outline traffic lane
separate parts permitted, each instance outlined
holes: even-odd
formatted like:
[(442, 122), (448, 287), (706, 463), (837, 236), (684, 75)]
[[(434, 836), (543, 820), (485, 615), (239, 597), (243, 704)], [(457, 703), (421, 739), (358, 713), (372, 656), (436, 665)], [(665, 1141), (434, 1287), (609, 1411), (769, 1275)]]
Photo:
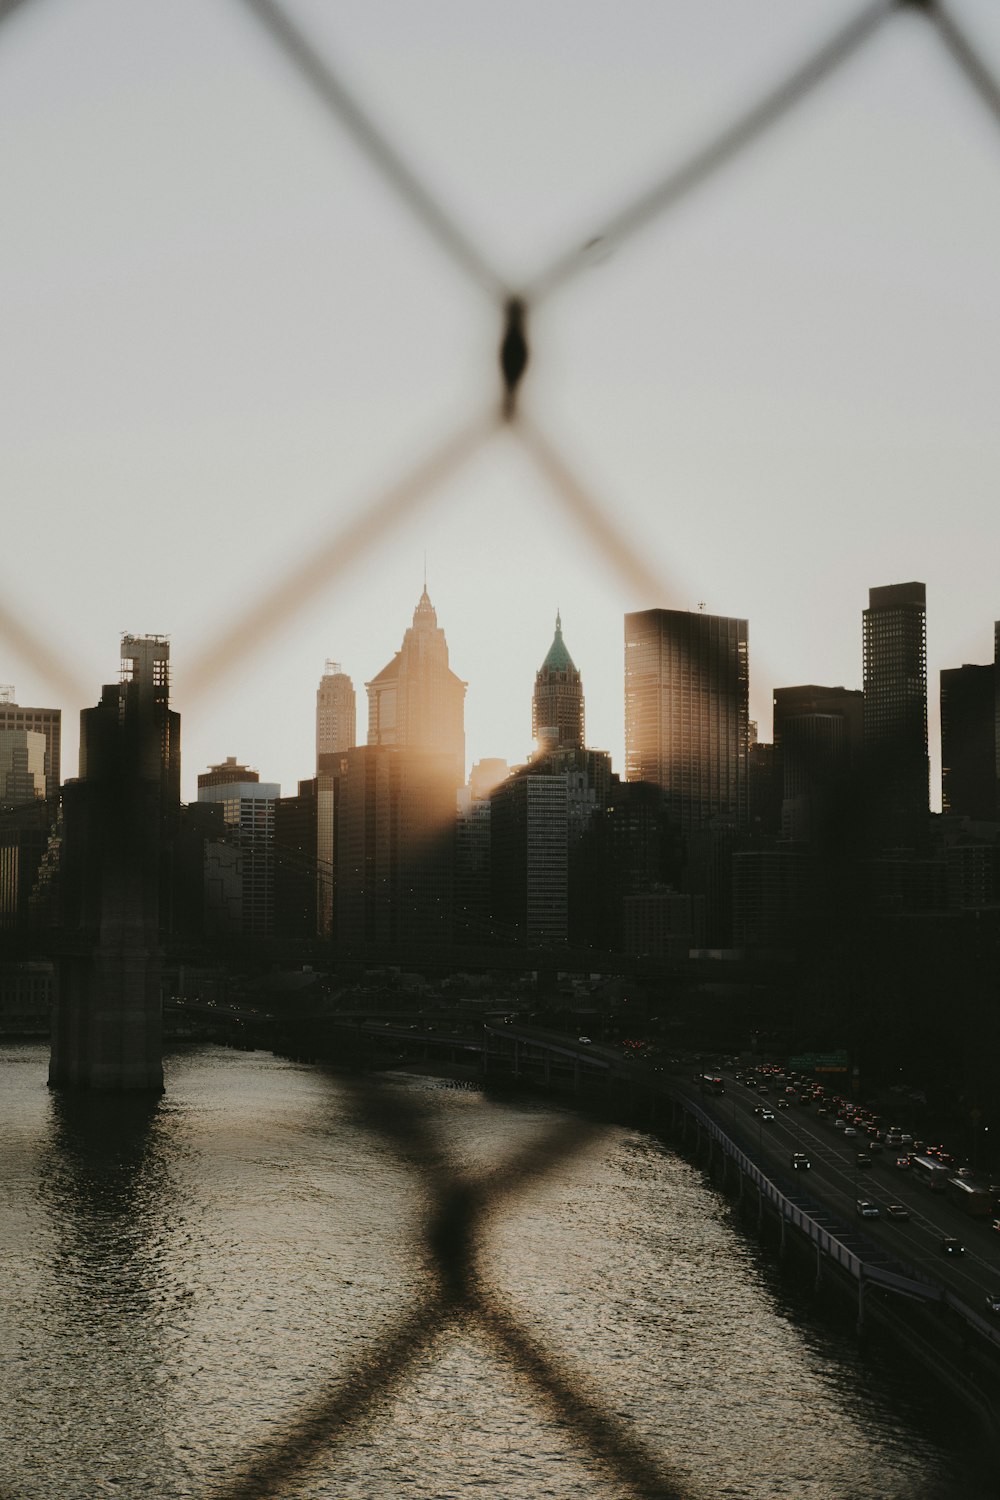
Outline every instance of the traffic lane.
[[(791, 1151), (803, 1150), (813, 1164), (803, 1176), (802, 1190), (843, 1219), (847, 1231), (863, 1232), (873, 1245), (943, 1285), (974, 1307), (1000, 1284), (1000, 1275), (992, 1259), (972, 1251), (959, 1258), (947, 1257), (941, 1250), (942, 1237), (954, 1234), (967, 1245), (969, 1220), (948, 1202), (934, 1203), (934, 1218), (928, 1215), (927, 1191), (908, 1183), (903, 1191), (887, 1191), (885, 1172), (896, 1168), (859, 1168), (854, 1159), (854, 1140), (826, 1128), (804, 1112), (774, 1111), (774, 1120), (765, 1120), (757, 1110), (769, 1100), (756, 1098), (756, 1091), (742, 1089), (729, 1100), (732, 1119), (755, 1127), (761, 1155), (768, 1166), (774, 1166), (786, 1181), (793, 1173)], [(895, 1221), (884, 1217), (859, 1219), (856, 1208), (857, 1201), (867, 1197), (883, 1210), (888, 1202), (901, 1201), (911, 1211), (912, 1219)], [(724, 1127), (726, 1111), (721, 1096), (711, 1098), (711, 1109)], [(918, 1203), (913, 1201), (913, 1194), (922, 1195)]]

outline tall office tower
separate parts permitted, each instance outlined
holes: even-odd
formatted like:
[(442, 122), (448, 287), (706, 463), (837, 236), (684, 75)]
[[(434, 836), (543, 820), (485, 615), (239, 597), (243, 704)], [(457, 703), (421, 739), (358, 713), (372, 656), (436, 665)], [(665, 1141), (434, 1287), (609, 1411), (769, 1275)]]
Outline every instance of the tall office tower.
[(863, 614), (864, 710), (864, 743), (869, 821), (873, 840), (879, 847), (914, 846), (924, 843), (928, 832), (929, 800), (926, 651), (926, 586), (921, 582), (870, 588), (869, 607)]
[(322, 895), (323, 883), (317, 872), (318, 808), (317, 803), (318, 777), (299, 781), (297, 795), (279, 798), (275, 805), (274, 935), (279, 938), (312, 940), (318, 935), (318, 902)]
[(529, 765), (505, 781), (491, 793), (491, 879), (493, 919), (500, 938), (539, 947), (567, 942), (569, 915), (569, 806), (566, 774), (550, 773), (535, 774)]
[(748, 621), (673, 610), (653, 609), (625, 615), (626, 778), (630, 781), (648, 781), (662, 787), (670, 819), (686, 833), (720, 819), (737, 826), (746, 825), (748, 813)]
[(351, 679), (342, 671), (339, 663), (328, 659), (316, 694), (316, 744), (317, 768), (322, 769), (322, 756), (354, 748), (356, 741), (356, 695)]
[(455, 845), (454, 895), (454, 934), (457, 942), (483, 944), (491, 934), (491, 794), (509, 775), (509, 763), (496, 757), (476, 762), (471, 771), (468, 784), (459, 790)]
[(773, 713), (776, 772), (780, 782), (782, 836), (796, 842), (809, 842), (822, 838), (831, 819), (836, 820), (858, 804), (854, 779), (860, 771), (863, 751), (863, 691), (810, 684), (773, 690)]
[[(0, 685), (0, 733), (23, 731), (43, 734), (45, 742), (45, 798), (53, 802), (58, 798), (61, 781), (61, 710), (20, 706), (15, 700), (13, 686)], [(3, 800), (3, 789), (0, 785), (0, 800)]]
[(451, 761), (456, 790), (465, 780), (464, 699), (467, 685), (450, 670), (447, 644), (425, 586), (400, 650), (373, 680), (366, 684), (369, 699), (368, 746), (402, 747), (446, 757)]
[(235, 765), (228, 781), (217, 781), (214, 776), (222, 767), (212, 767), (210, 784), (203, 785), (199, 776), (198, 802), (220, 804), (228, 840), (240, 855), (240, 883), (241, 891), (239, 925), (243, 935), (265, 937), (273, 935), (275, 900), (275, 826), (276, 804), (280, 795), (280, 784), (260, 782), (258, 772), (249, 772), (249, 779), (243, 779), (244, 767)]
[(442, 955), (452, 938), (452, 896), (456, 811), (453, 757), (405, 747), (366, 745), (342, 753), (329, 771), (318, 778), (318, 793), (327, 797), (327, 808), (320, 807), (320, 868), (330, 851), (333, 880), (332, 929), (339, 954), (353, 954), (384, 962), (392, 961), (392, 955)]
[(45, 735), (33, 730), (0, 728), (0, 807), (18, 807), (45, 800), (46, 793), (45, 754)]
[(750, 739), (748, 759), (748, 811), (750, 825), (754, 832), (771, 838), (780, 831), (782, 795), (774, 744), (757, 740), (753, 732)]
[[(25, 929), (38, 918), (31, 903), (36, 891), (43, 862), (55, 835), (55, 805), (46, 802), (42, 796), (30, 801), (24, 800), (5, 808), (0, 807), (0, 930)], [(4, 738), (0, 733), (0, 748)]]
[(940, 676), (941, 738), (942, 763), (941, 778), (943, 812), (983, 820), (994, 820), (997, 816), (997, 796), (995, 718), (995, 664), (965, 665), (959, 668), (942, 670)]
[(584, 703), (581, 675), (572, 660), (563, 640), (560, 616), (557, 612), (554, 638), (543, 664), (536, 675), (532, 706), (532, 732), (539, 754), (554, 749), (576, 749), (584, 746)]

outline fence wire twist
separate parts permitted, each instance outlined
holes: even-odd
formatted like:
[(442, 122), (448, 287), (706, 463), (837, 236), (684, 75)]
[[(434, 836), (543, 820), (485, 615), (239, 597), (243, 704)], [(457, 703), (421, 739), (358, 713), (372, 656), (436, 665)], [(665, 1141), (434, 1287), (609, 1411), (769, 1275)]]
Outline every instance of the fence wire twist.
[[(204, 649), (186, 677), (186, 698), (194, 703), (277, 626), (381, 544), (449, 478), (487, 445), (506, 436), (520, 443), (543, 477), (553, 498), (606, 564), (641, 597), (670, 598), (670, 583), (653, 567), (642, 538), (629, 535), (620, 515), (587, 487), (537, 417), (527, 412), (522, 389), (530, 362), (529, 314), (589, 265), (594, 247), (609, 249), (631, 239), (739, 158), (868, 44), (890, 18), (912, 11), (923, 16), (974, 93), (1000, 124), (1000, 86), (969, 36), (942, 0), (877, 0), (861, 9), (780, 82), (682, 163), (604, 221), (582, 246), (571, 245), (523, 287), (511, 287), (338, 76), (335, 68), (275, 0), (242, 0), (242, 4), (284, 57), (291, 69), (443, 252), (494, 303), (498, 316), (500, 380), (484, 378), (484, 410), (433, 445), (422, 462), (370, 499), (358, 519), (339, 529)], [(422, 1179), (434, 1204), (422, 1246), (435, 1269), (436, 1287), (366, 1358), (343, 1369), (282, 1435), (246, 1463), (242, 1472), (214, 1492), (214, 1500), (247, 1500), (280, 1493), (318, 1457), (336, 1453), (453, 1327), (473, 1328), (486, 1343), (509, 1357), (538, 1403), (566, 1425), (621, 1486), (645, 1500), (684, 1496), (680, 1482), (508, 1312), (480, 1260), (479, 1239), (484, 1220), (594, 1139), (592, 1126), (564, 1121), (495, 1172), (477, 1179), (458, 1172), (417, 1104), (370, 1083), (352, 1086), (357, 1126), (381, 1133)], [(56, 648), (23, 622), (23, 613), (0, 598), (0, 638), (60, 694), (79, 699), (82, 677), (66, 670), (64, 643)], [(0, 23), (28, 10), (28, 0), (0, 0)], [(857, 828), (840, 840), (848, 855)]]

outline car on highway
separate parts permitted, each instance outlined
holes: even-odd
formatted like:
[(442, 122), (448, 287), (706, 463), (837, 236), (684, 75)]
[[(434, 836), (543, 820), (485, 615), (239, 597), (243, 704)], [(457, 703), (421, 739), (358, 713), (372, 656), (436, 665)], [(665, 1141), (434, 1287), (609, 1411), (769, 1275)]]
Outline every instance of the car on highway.
[(578, 1036), (578, 1043), (588, 1045), (592, 1045), (592, 1039), (586, 1036)]
[(774, 1112), (769, 1106), (764, 1106), (761, 1110), (761, 1121), (773, 1122), (776, 1117)]
[(987, 1294), (985, 1299), (988, 1310), (995, 1314), (1000, 1314), (1000, 1293), (991, 1292)]
[(843, 1134), (845, 1138), (849, 1138), (856, 1137), (858, 1133), (856, 1128), (849, 1125), (844, 1127)]
[(947, 1255), (954, 1256), (964, 1255), (966, 1251), (965, 1247), (957, 1237), (951, 1236), (943, 1236), (940, 1242), (940, 1248), (942, 1252)]
[(800, 1152), (796, 1152), (792, 1154), (790, 1159), (792, 1168), (796, 1170), (811, 1169), (811, 1162), (809, 1158), (805, 1153)]
[(908, 1220), (910, 1217), (910, 1212), (904, 1205), (897, 1203), (890, 1203), (887, 1207), (886, 1211), (889, 1217), (901, 1220)]
[(907, 1154), (905, 1155), (900, 1155), (895, 1158), (894, 1165), (897, 1169), (904, 1170), (910, 1169), (911, 1165), (911, 1157)]
[(873, 1165), (871, 1157), (866, 1151), (858, 1151), (855, 1159), (857, 1168), (871, 1169)]
[(857, 1200), (857, 1213), (864, 1218), (872, 1218), (880, 1216), (880, 1211), (878, 1207), (869, 1200)]

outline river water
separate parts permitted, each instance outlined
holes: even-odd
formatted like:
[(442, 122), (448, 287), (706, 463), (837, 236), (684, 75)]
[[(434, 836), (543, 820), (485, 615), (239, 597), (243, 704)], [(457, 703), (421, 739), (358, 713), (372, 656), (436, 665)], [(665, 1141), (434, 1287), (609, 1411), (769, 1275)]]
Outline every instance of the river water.
[[(0, 1497), (4, 1500), (91, 1500), (97, 1496), (208, 1497), (350, 1361), (371, 1352), (432, 1284), (419, 1239), (427, 1202), (419, 1171), (386, 1138), (362, 1127), (335, 1076), (259, 1053), (194, 1048), (167, 1059), (168, 1093), (154, 1104), (55, 1097), (45, 1087), (47, 1051), (31, 1045), (0, 1048)], [(817, 1319), (806, 1291), (787, 1290), (764, 1252), (737, 1229), (729, 1206), (691, 1165), (638, 1131), (612, 1126), (514, 1196), (487, 1229), (482, 1259), (498, 1300), (562, 1365), (580, 1391), (623, 1419), (690, 1496), (809, 1500), (982, 1500), (999, 1493), (972, 1463), (973, 1438), (915, 1377), (880, 1356), (859, 1357), (851, 1338)], [(326, 1452), (282, 1494), (348, 1500), (388, 1497), (618, 1497), (633, 1493), (546, 1407), (512, 1358), (474, 1326), (459, 1323), (421, 1352), (399, 1390), (376, 1397), (368, 1418), (333, 1456)], [(548, 1106), (494, 1101), (440, 1080), (388, 1078), (388, 1097), (417, 1103), (461, 1170), (488, 1171), (564, 1118)]]

